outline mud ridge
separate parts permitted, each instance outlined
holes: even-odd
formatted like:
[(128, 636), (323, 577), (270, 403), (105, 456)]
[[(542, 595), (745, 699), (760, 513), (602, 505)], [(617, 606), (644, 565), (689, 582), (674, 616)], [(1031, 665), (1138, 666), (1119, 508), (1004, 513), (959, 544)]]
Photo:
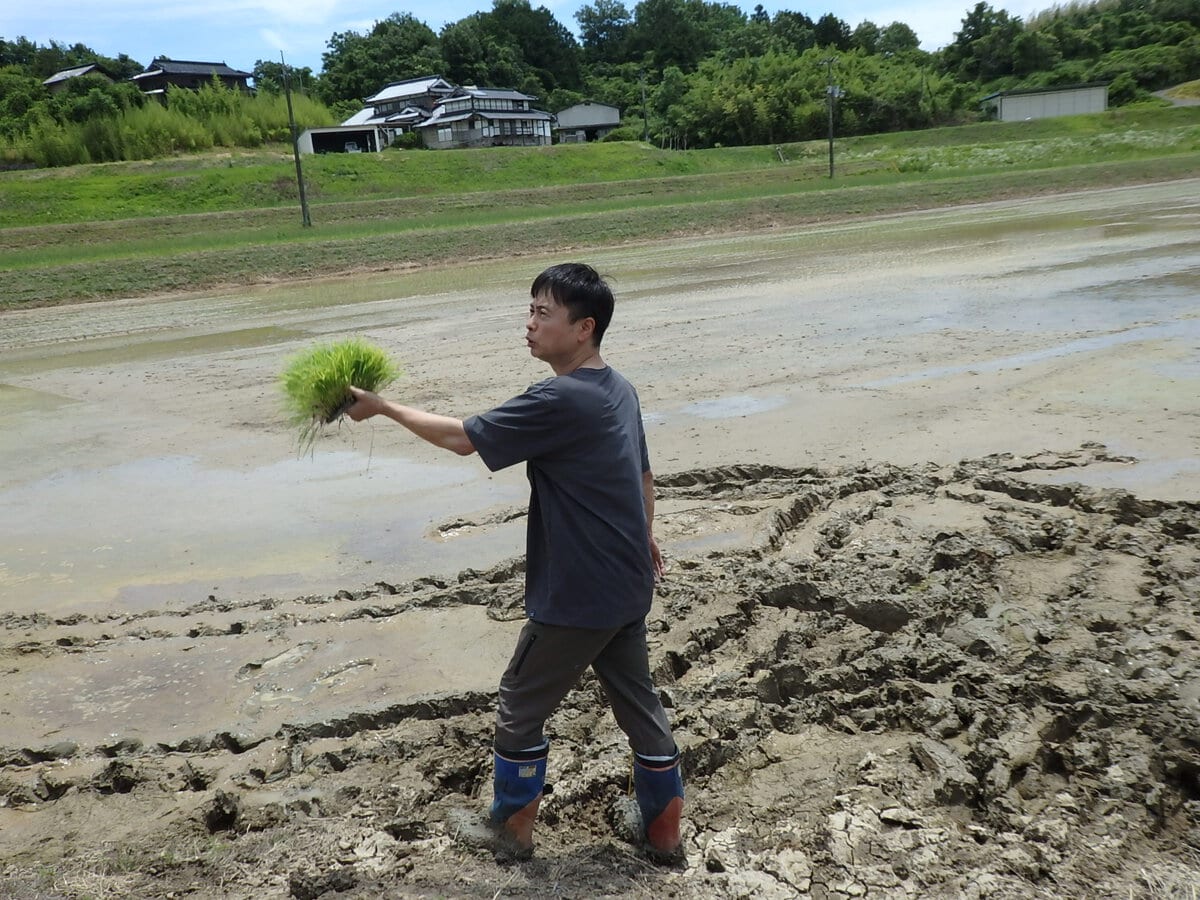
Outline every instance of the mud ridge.
[[(629, 753), (594, 678), (587, 675), (549, 722), (551, 791), (543, 801), (535, 860), (507, 867), (460, 837), (461, 814), (487, 806), (492, 691), (441, 692), (374, 707), (351, 704), (343, 714), (290, 722), (258, 737), (217, 725), (209, 735), (154, 746), (115, 741), (86, 751), (70, 741), (0, 752), (0, 816), (20, 815), (21, 844), (1, 837), (0, 893), (58, 896), (32, 873), (103, 837), (79, 831), (92, 817), (154, 809), (153, 824), (127, 821), (126, 846), (214, 846), (203, 853), (147, 854), (93, 882), (146, 896), (199, 895), (223, 872), (223, 896), (401, 896), (954, 897), (1165, 896), (1200, 885), (1200, 513), (1197, 504), (1143, 500), (1122, 492), (1023, 480), (1021, 474), (1126, 462), (1093, 444), (1077, 450), (966, 460), (953, 466), (860, 466), (832, 471), (739, 465), (660, 478), (660, 540), (671, 564), (648, 622), (652, 662), (683, 753), (688, 785), (684, 865), (656, 867), (629, 837)], [(267, 612), (281, 631), (378, 615), (399, 625), (417, 610), (480, 607), (487, 616), (511, 614), (519, 600), (521, 564), (512, 560), (488, 570), (352, 592), (320, 602), (279, 601)], [(196, 614), (239, 616), (247, 631), (200, 633), (195, 640), (237, 642), (258, 626), (242, 608), (206, 609)], [(0, 622), (7, 633), (30, 628), (57, 654), (56, 634), (87, 623)]]

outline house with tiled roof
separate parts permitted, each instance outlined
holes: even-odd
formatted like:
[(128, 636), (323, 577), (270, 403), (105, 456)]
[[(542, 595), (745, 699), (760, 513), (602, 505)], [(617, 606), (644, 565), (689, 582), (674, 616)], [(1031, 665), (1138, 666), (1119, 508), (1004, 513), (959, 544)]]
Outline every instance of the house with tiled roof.
[(425, 146), (432, 149), (444, 149), (489, 146), (534, 146), (550, 144), (553, 115), (532, 106), (535, 97), (513, 90), (466, 86), (440, 101), (427, 119), (412, 126), (422, 135)]
[(430, 75), (391, 83), (363, 101), (364, 108), (341, 124), (345, 126), (377, 126), (390, 131), (394, 134), (410, 130), (413, 125), (429, 117), (437, 104), (444, 98), (454, 93), (458, 88), (438, 75)]
[(310, 128), (299, 137), (299, 149), (303, 153), (356, 152), (377, 152), (391, 145), (399, 134), (411, 132), (416, 124), (429, 118), (440, 101), (457, 90), (456, 86), (436, 74), (390, 83), (363, 101), (363, 108), (338, 126)]
[(195, 90), (212, 83), (214, 77), (228, 88), (246, 91), (250, 91), (249, 80), (253, 77), (252, 73), (236, 70), (221, 62), (185, 61), (160, 57), (155, 59), (145, 70), (131, 78), (145, 94), (160, 95), (169, 87)]
[(52, 93), (56, 93), (65, 89), (71, 79), (80, 78), (89, 78), (110, 83), (114, 81), (113, 77), (99, 64), (94, 63), (58, 71), (41, 83)]
[[(420, 135), (425, 146), (434, 149), (505, 145), (538, 145), (551, 143), (552, 114), (531, 107), (535, 98), (517, 91), (493, 88), (458, 87), (436, 74), (389, 84), (373, 95), (364, 99), (364, 108), (334, 129), (313, 129), (308, 142), (301, 141), (302, 152), (312, 147), (311, 152), (337, 152), (350, 141), (356, 149), (380, 149), (391, 144), (398, 134), (412, 132)], [(378, 141), (364, 130), (380, 136)]]

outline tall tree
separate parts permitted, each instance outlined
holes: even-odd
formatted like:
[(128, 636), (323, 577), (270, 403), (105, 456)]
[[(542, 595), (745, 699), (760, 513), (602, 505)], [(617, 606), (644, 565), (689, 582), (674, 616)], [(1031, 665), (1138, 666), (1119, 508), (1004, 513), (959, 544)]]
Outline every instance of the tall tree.
[(517, 48), (495, 37), (487, 26), (485, 13), (475, 13), (444, 28), (440, 34), (442, 51), (446, 66), (444, 74), (453, 82), (470, 85), (515, 88), (524, 83), (531, 73), (530, 67), (521, 56)]
[(919, 49), (919, 37), (912, 28), (903, 22), (895, 21), (881, 29), (877, 46), (877, 52), (885, 56), (892, 56)]
[(805, 14), (788, 11), (778, 11), (772, 21), (772, 40), (776, 50), (784, 52), (801, 53), (816, 45), (815, 22)]
[(993, 9), (989, 4), (981, 0), (964, 17), (960, 31), (956, 33), (954, 41), (942, 51), (943, 68), (955, 72), (960, 78), (985, 82), (1013, 73), (1014, 42), (1024, 28), (1021, 18), (1012, 18), (1006, 11)]
[(590, 62), (621, 62), (625, 43), (632, 20), (631, 14), (621, 0), (597, 0), (583, 6), (574, 15), (580, 27), (580, 38), (585, 57)]
[(70, 47), (52, 40), (48, 46), (42, 46), (22, 36), (12, 41), (0, 40), (0, 67), (12, 65), (19, 66), (30, 75), (44, 79), (64, 69), (91, 64), (99, 64), (114, 80), (124, 80), (142, 71), (144, 66), (123, 53), (114, 58), (105, 56), (78, 42)]
[(851, 46), (869, 55), (877, 54), (881, 31), (875, 23), (864, 19), (853, 31), (851, 37)]
[(714, 51), (726, 46), (745, 28), (748, 17), (735, 5), (701, 0), (642, 0), (635, 8), (628, 46), (630, 59), (645, 60), (657, 72), (673, 65), (685, 72), (693, 71), (699, 62)]
[(641, 0), (634, 9), (634, 20), (629, 33), (629, 52), (632, 59), (646, 59), (655, 70), (660, 72), (670, 66), (675, 66), (686, 72), (693, 71), (702, 58), (712, 50), (688, 0)]
[(557, 88), (576, 88), (581, 84), (580, 65), (580, 47), (570, 30), (560, 23), (545, 6), (531, 7), (529, 0), (494, 0), (492, 10), (479, 18), (484, 29), (501, 44), (513, 47), (521, 58), (535, 71), (545, 91)]
[(285, 68), (290, 77), (290, 86), (292, 90), (304, 93), (313, 93), (318, 80), (309, 67), (301, 67), (285, 66), (282, 61), (256, 60), (252, 73), (256, 90), (267, 93), (280, 94), (285, 90)]
[(323, 55), (323, 73), (319, 82), (319, 92), (326, 103), (344, 100), (360, 100), (377, 92), (388, 83), (439, 71), (443, 66), (437, 36), (429, 27), (409, 14), (394, 13), (385, 19), (376, 22), (368, 34), (350, 31), (333, 34), (327, 44), (328, 49)]
[(821, 47), (831, 47), (840, 51), (850, 50), (852, 33), (848, 24), (832, 13), (827, 13), (817, 20), (814, 27), (816, 43)]
[(1048, 32), (1023, 30), (1014, 38), (1012, 45), (1012, 65), (1014, 75), (1026, 76), (1039, 71), (1048, 71), (1054, 69), (1062, 59), (1062, 54), (1058, 47), (1057, 40)]

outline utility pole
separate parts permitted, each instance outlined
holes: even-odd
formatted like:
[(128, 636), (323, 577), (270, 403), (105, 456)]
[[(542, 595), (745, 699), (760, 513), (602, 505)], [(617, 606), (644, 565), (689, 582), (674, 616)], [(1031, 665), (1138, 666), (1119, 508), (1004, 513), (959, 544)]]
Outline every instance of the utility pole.
[(827, 95), (828, 129), (829, 178), (834, 179), (834, 104), (836, 97), (840, 95), (840, 90), (833, 82), (833, 66), (837, 61), (837, 57), (828, 57), (820, 62), (827, 67)]
[(647, 143), (649, 139), (648, 130), (648, 124), (646, 100), (645, 77), (645, 71), (642, 67), (639, 71), (639, 78), (641, 90), (641, 98), (643, 125), (643, 141)]
[(298, 141), (299, 135), (294, 115), (291, 95), (289, 71), (281, 51), (281, 62), (283, 69), (283, 76), (295, 164), (296, 173), (302, 216), (302, 227), (311, 227), (312, 223), (309, 212), (304, 182)]

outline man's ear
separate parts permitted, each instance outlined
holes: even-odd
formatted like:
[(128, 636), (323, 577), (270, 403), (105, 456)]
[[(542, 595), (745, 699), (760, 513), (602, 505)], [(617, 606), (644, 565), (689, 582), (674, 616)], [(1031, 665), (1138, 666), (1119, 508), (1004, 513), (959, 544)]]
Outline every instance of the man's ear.
[(585, 317), (577, 322), (580, 328), (579, 334), (583, 339), (588, 341), (592, 340), (596, 323), (594, 318), (590, 317)]

